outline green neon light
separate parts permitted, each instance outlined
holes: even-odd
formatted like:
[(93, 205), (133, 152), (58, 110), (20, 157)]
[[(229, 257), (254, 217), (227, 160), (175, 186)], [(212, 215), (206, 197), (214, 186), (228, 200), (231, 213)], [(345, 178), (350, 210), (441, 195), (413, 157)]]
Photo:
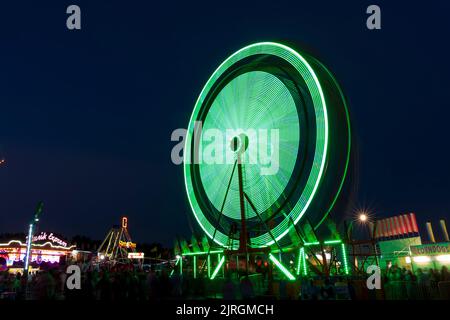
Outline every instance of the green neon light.
[[(193, 256), (202, 255), (206, 255), (209, 253), (207, 252), (208, 251), (203, 251), (201, 252), (195, 252), (185, 253), (181, 255), (184, 256)], [(220, 253), (223, 253), (223, 250), (212, 250), (209, 252), (210, 254)]]
[(225, 256), (223, 256), (220, 260), (210, 279), (213, 280), (217, 275), (217, 274), (224, 263), (225, 261)]
[[(221, 259), (221, 255), (219, 252), (218, 257), (218, 262), (219, 264)], [(225, 270), (226, 269), (222, 268), (222, 275), (224, 278), (225, 274)]]
[(318, 61), (315, 61), (320, 64), (330, 77), (333, 82), (338, 89), (342, 101), (344, 106), (347, 124), (348, 132), (348, 141), (347, 139), (348, 146), (344, 171), (338, 190), (328, 210), (324, 216), (323, 216), (318, 225), (322, 224), (329, 215), (335, 204), (341, 192), (345, 182), (346, 177), (347, 177), (351, 154), (352, 144), (352, 136), (351, 132), (352, 132), (349, 112), (346, 99), (341, 87), (333, 75), (323, 64)]
[(302, 253), (302, 257), (303, 271), (303, 275), (306, 276), (307, 276), (308, 272), (307, 264), (306, 259), (306, 255), (304, 249), (305, 248), (301, 248), (303, 249)]
[[(327, 240), (329, 241), (324, 241), (323, 244), (339, 244), (343, 241), (339, 240)], [(304, 245), (307, 246), (320, 245), (320, 242), (316, 241), (318, 242), (305, 242)]]
[(279, 262), (270, 252), (269, 257), (269, 259), (278, 267), (280, 271), (282, 271), (287, 278), (292, 281), (296, 279), (295, 278), (289, 271), (289, 270), (284, 267), (281, 262)]
[(301, 262), (301, 260), (302, 248), (299, 249), (297, 264), (296, 272), (297, 276), (300, 274)]
[(170, 277), (174, 274), (175, 268), (178, 264), (181, 259), (181, 257), (177, 259), (175, 263), (174, 269), (171, 271), (170, 276)]
[[(313, 69), (304, 57), (292, 49), (282, 44), (270, 42), (264, 42), (248, 46), (236, 52), (223, 62), (215, 71), (206, 84), (198, 98), (191, 116), (186, 137), (186, 143), (184, 165), (184, 171), (185, 183), (189, 201), (195, 217), (204, 232), (212, 239), (212, 235), (215, 231), (214, 241), (220, 245), (225, 247), (228, 242), (228, 235), (222, 233), (209, 221), (203, 213), (199, 204), (193, 183), (190, 161), (192, 141), (195, 122), (203, 109), (205, 99), (209, 92), (214, 88), (217, 81), (231, 66), (244, 59), (261, 54), (272, 55), (282, 59), (292, 66), (303, 78), (312, 100), (316, 125), (316, 137), (312, 169), (308, 174), (305, 187), (297, 202), (290, 213), (270, 231), (251, 239), (252, 244), (259, 247), (269, 246), (280, 240), (290, 231), (290, 221), (294, 221), (294, 225), (298, 223), (309, 207), (321, 182), (327, 157), (329, 136), (328, 135), (329, 128), (328, 121), (327, 107), (322, 87), (316, 74)], [(274, 88), (279, 88), (279, 92), (284, 92), (274, 78), (260, 73), (251, 75), (258, 83), (267, 81), (274, 82)], [(218, 201), (214, 192), (214, 188), (208, 188), (212, 194), (207, 195), (212, 202)], [(245, 88), (233, 96), (238, 97), (240, 92), (245, 93), (249, 88)], [(284, 189), (282, 180), (278, 185), (279, 190)], [(255, 114), (260, 115), (267, 114), (258, 110)], [(225, 92), (224, 98), (230, 98), (229, 94)], [(210, 180), (209, 184), (214, 186), (214, 181)], [(240, 81), (245, 82), (243, 78), (235, 84), (239, 85)], [(289, 108), (289, 102), (285, 107)], [(271, 238), (273, 234), (275, 241)], [(235, 214), (227, 212), (227, 214)]]
[(301, 247), (299, 250), (299, 254), (297, 266), (297, 275), (300, 275), (301, 271), (303, 271), (303, 275), (306, 276), (307, 274), (308, 269), (307, 267), (306, 256), (305, 252), (304, 247)]
[(343, 258), (344, 262), (344, 270), (346, 275), (350, 274), (349, 273), (348, 263), (347, 258), (347, 254), (346, 250), (345, 245), (343, 242), (341, 245)]
[(339, 240), (328, 240), (330, 241), (325, 241), (324, 244), (339, 244), (343, 241)]
[(180, 257), (180, 275), (182, 275), (183, 271), (183, 259), (184, 258)]
[(210, 256), (209, 254), (207, 258), (208, 275), (209, 279), (211, 276), (211, 265)]
[(305, 242), (304, 245), (307, 246), (320, 245), (320, 242)]
[(194, 280), (197, 276), (197, 258), (195, 254), (193, 257), (193, 266), (194, 276)]

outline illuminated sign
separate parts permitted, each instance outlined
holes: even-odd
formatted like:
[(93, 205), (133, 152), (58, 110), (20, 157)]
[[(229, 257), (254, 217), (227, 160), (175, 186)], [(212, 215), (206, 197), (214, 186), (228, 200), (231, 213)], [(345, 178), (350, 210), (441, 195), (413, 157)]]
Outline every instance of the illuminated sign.
[(132, 253), (128, 253), (128, 258), (131, 259), (143, 259), (144, 257), (144, 252), (130, 252)]
[(49, 241), (53, 244), (56, 244), (62, 247), (67, 247), (67, 242), (57, 237), (52, 233), (48, 234), (45, 232), (41, 232), (39, 235), (33, 236), (32, 240), (34, 241), (32, 242), (45, 241)]
[[(53, 249), (71, 250), (75, 248), (76, 247), (75, 245), (67, 246), (54, 245), (52, 242), (48, 241), (44, 243), (33, 243), (32, 246), (34, 248), (42, 248), (48, 246), (49, 246)], [(7, 243), (0, 243), (0, 248), (4, 248), (6, 250), (13, 248), (15, 248), (18, 246), (22, 247), (26, 247), (28, 245), (25, 243), (23, 243), (19, 240), (12, 240)]]
[(132, 249), (136, 248), (136, 243), (131, 242), (119, 241), (119, 246), (121, 247), (128, 248), (132, 248)]
[(450, 254), (450, 242), (444, 242), (442, 243), (436, 243), (421, 245), (415, 246), (411, 246), (410, 248), (412, 256), (413, 255), (435, 255)]
[(128, 218), (126, 217), (122, 217), (122, 228), (127, 228), (128, 222)]

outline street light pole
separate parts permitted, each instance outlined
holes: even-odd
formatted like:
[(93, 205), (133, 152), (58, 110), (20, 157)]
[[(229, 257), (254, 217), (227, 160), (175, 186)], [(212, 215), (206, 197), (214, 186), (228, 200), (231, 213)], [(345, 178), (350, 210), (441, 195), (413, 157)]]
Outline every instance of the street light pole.
[(368, 215), (364, 212), (362, 212), (359, 216), (359, 218), (360, 222), (364, 224), (367, 229), (369, 237), (370, 242), (373, 249), (374, 250), (375, 258), (376, 265), (379, 266), (378, 251), (377, 249), (375, 236), (376, 232), (377, 224), (377, 220), (373, 218), (373, 221), (370, 221)]
[(32, 240), (35, 228), (36, 227), (43, 209), (43, 203), (41, 200), (37, 205), (34, 216), (34, 218), (30, 224), (29, 223), (28, 234), (26, 252), (24, 260), (24, 274), (28, 276), (29, 262), (30, 264), (31, 256), (31, 252)]

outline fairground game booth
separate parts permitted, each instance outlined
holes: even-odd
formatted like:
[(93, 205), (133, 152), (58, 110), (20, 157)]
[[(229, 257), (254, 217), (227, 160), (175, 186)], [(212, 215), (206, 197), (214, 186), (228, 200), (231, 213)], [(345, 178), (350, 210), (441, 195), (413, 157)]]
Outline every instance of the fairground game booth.
[[(380, 266), (383, 268), (389, 268), (392, 264), (409, 269), (413, 272), (419, 268), (426, 269), (441, 269), (443, 266), (450, 267), (450, 243), (445, 221), (441, 218), (440, 222), (442, 242), (437, 242), (431, 226), (431, 222), (426, 222), (426, 228), (429, 238), (424, 240), (420, 235), (414, 212), (377, 221), (377, 229), (374, 234), (377, 240), (380, 254)], [(422, 243), (423, 239), (426, 243)]]
[(412, 269), (425, 268), (436, 269), (438, 270), (445, 266), (450, 269), (450, 242), (441, 242), (439, 243), (433, 243), (415, 246), (411, 246), (411, 256), (406, 258), (407, 263), (411, 264)]
[[(75, 246), (70, 244), (63, 237), (52, 232), (41, 232), (34, 236), (31, 247), (31, 265), (34, 271), (40, 268), (41, 264), (50, 265), (58, 265), (66, 262), (69, 257), (76, 253)], [(0, 264), (11, 272), (15, 272), (22, 271), (27, 247), (27, 239), (10, 239), (10, 240), (0, 242)]]

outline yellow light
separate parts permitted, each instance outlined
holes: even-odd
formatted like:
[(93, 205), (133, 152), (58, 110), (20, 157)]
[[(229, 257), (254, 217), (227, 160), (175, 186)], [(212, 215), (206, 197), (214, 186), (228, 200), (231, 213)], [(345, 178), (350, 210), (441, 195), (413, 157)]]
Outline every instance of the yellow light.
[(440, 262), (450, 262), (450, 255), (440, 255), (436, 257), (436, 260)]
[(417, 257), (413, 257), (413, 261), (417, 263), (424, 263), (429, 262), (431, 261), (430, 257), (426, 256), (415, 256)]
[(368, 217), (367, 218), (367, 214), (363, 213), (362, 212), (359, 216), (359, 220), (362, 222), (366, 222)]
[(131, 242), (127, 242), (123, 241), (120, 240), (119, 242), (119, 246), (121, 247), (128, 248), (132, 248), (132, 249), (136, 248), (136, 243)]
[(405, 257), (405, 260), (407, 264), (410, 264), (411, 262), (411, 258), (409, 257)]

